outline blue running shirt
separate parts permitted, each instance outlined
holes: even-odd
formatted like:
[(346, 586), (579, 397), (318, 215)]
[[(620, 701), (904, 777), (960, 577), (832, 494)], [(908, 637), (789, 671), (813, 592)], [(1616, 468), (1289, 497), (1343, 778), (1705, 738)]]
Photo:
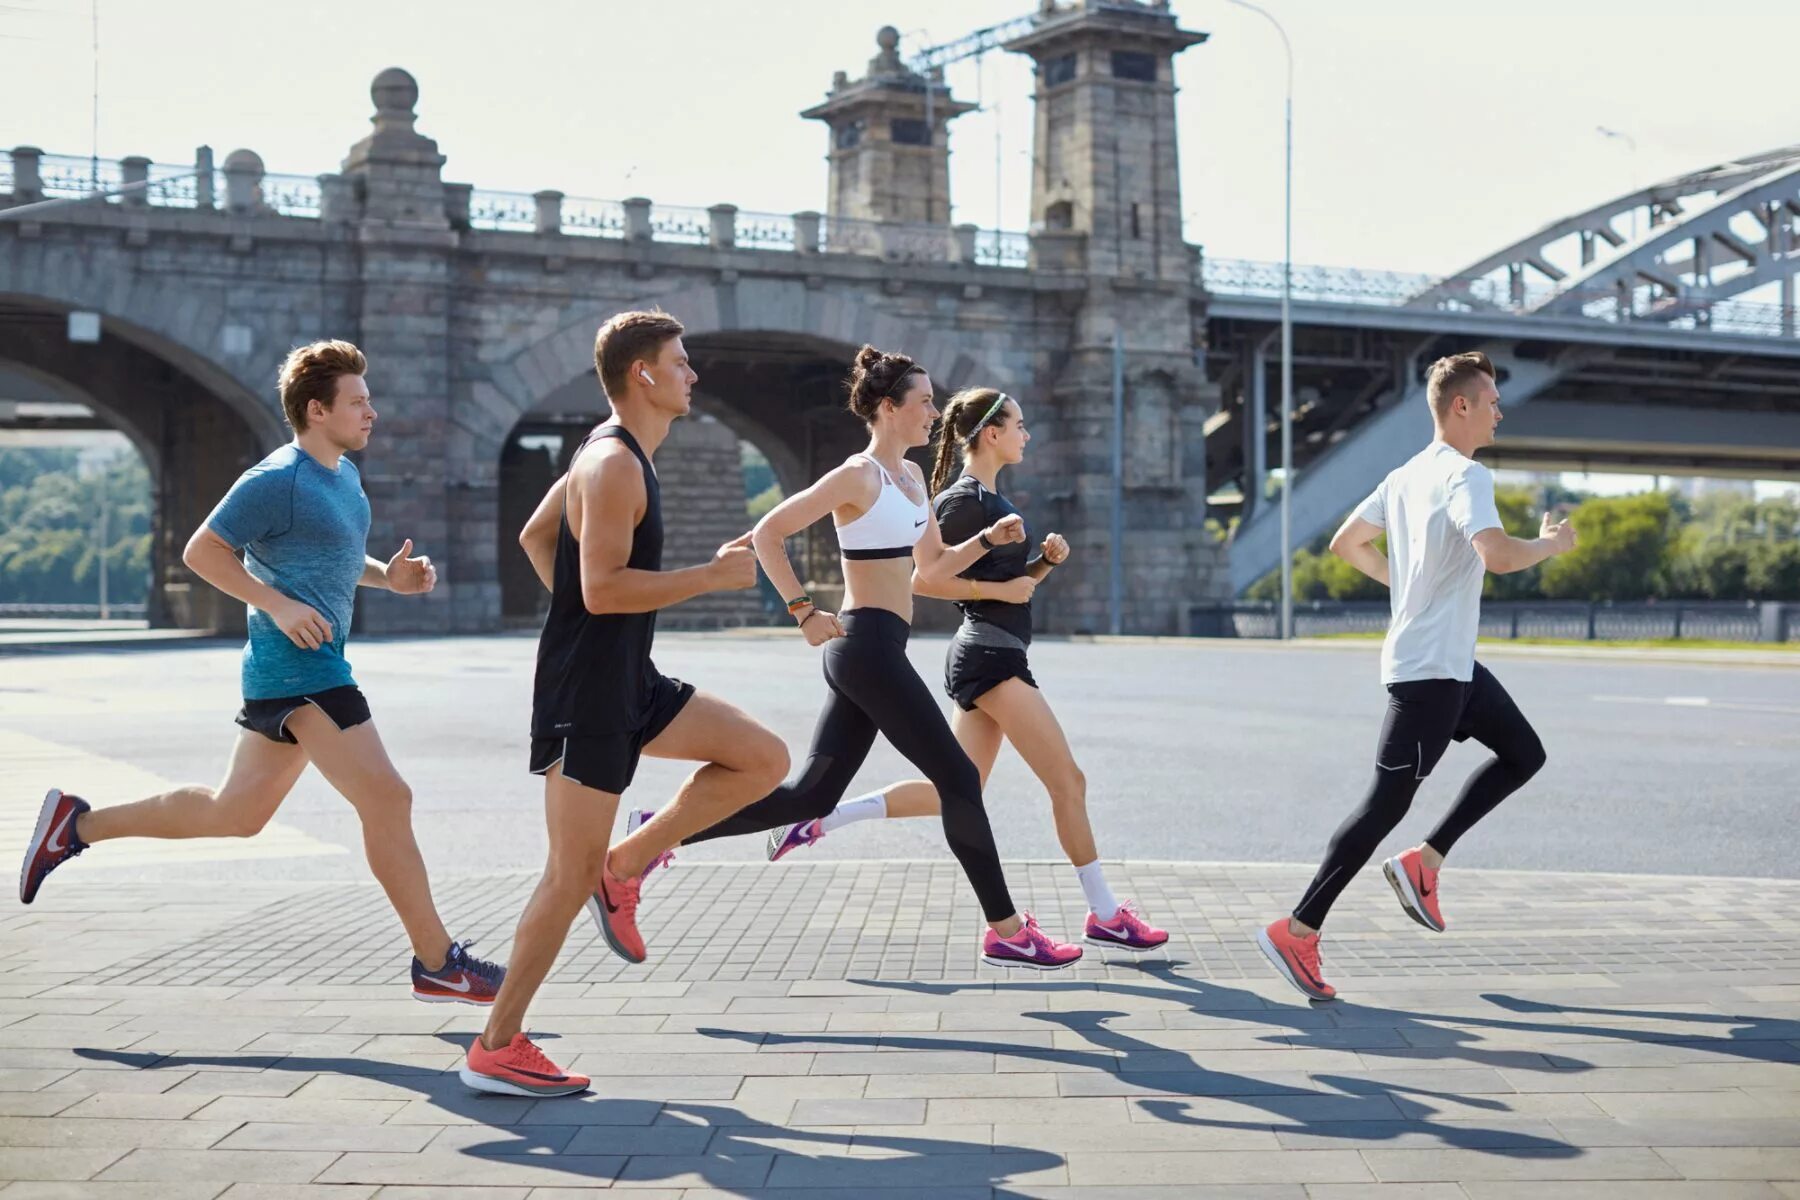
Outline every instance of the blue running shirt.
[(248, 616), (248, 638), (242, 663), (242, 690), (244, 699), (274, 699), (307, 694), (355, 683), (345, 655), (356, 589), (364, 570), (371, 511), (356, 466), (344, 456), (335, 471), (326, 468), (296, 443), (288, 443), (243, 474), (207, 518), (207, 526), (242, 555), (248, 573), (273, 588), (316, 609), (331, 627), (332, 641), (316, 650), (306, 650), (292, 643), (267, 613), (250, 606)]

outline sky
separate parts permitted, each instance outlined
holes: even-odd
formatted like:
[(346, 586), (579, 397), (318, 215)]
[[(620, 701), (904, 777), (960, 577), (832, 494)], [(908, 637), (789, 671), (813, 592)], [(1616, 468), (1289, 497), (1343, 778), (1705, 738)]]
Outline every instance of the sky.
[[(443, 0), (0, 0), (0, 145), (34, 144), (50, 152), (191, 162), (194, 146), (255, 149), (272, 172), (312, 175), (332, 170), (369, 126), (368, 82), (385, 66), (405, 66), (420, 82), (419, 126), (448, 157), (444, 177), (488, 189), (614, 199), (640, 194), (665, 203), (787, 213), (826, 205), (826, 127), (796, 114), (824, 97), (835, 69), (862, 76), (883, 23), (901, 29), (903, 54), (1033, 11), (1037, 0), (515, 0), (505, 5)], [(1294, 261), (1448, 274), (1562, 216), (1671, 175), (1800, 140), (1790, 57), (1800, 41), (1800, 4), (1792, 0), (1712, 0), (1705, 9), (1669, 0), (1265, 0), (1286, 29), (1294, 51)], [(1211, 36), (1175, 60), (1186, 236), (1214, 257), (1281, 257), (1283, 53), (1273, 28), (1223, 0), (1173, 0), (1180, 24)], [(998, 51), (947, 69), (954, 95), (984, 106), (951, 126), (954, 219), (1016, 230), (1027, 227), (1032, 107), (1028, 59)]]
[[(421, 82), (420, 126), (447, 154), (446, 177), (490, 189), (706, 204), (782, 213), (824, 206), (826, 130), (796, 114), (822, 98), (837, 68), (861, 76), (882, 23), (901, 29), (903, 53), (1032, 11), (1037, 0), (515, 0), (505, 5), (438, 0), (7, 0), (0, 4), (0, 141), (84, 156), (94, 150), (92, 11), (99, 11), (99, 154), (189, 162), (196, 144), (257, 150), (271, 171), (310, 175), (334, 169), (367, 126), (369, 80), (384, 66), (403, 65)], [(1290, 34), (1295, 56), (1295, 261), (1447, 274), (1549, 221), (1659, 178), (1800, 139), (1791, 80), (1800, 9), (1792, 0), (1713, 0), (1702, 17), (1676, 0), (1267, 0)], [(1183, 205), (1188, 237), (1217, 257), (1281, 257), (1282, 51), (1271, 26), (1222, 0), (1173, 0), (1180, 23), (1212, 37), (1176, 59)], [(954, 93), (985, 107), (951, 126), (955, 219), (1022, 230), (1027, 223), (1031, 114), (1029, 61), (999, 51), (949, 68)], [(1688, 35), (1728, 29), (1730, 38), (1698, 44)], [(1596, 125), (1628, 133), (1637, 145), (1600, 136)]]

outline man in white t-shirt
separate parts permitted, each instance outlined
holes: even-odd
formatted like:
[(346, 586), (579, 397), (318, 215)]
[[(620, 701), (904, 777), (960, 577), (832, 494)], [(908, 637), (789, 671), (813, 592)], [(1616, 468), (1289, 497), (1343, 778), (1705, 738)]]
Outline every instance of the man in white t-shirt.
[[(1375, 777), (1362, 804), (1337, 830), (1317, 874), (1291, 916), (1277, 920), (1259, 934), (1260, 947), (1287, 980), (1312, 999), (1332, 999), (1336, 993), (1320, 974), (1319, 930), (1333, 902), (1407, 812), (1415, 792), (1453, 740), (1476, 739), (1496, 754), (1471, 776), (1443, 822), (1418, 846), (1384, 862), (1384, 872), (1408, 915), (1433, 932), (1446, 928), (1438, 904), (1438, 873), (1445, 855), (1466, 831), (1542, 768), (1546, 755), (1535, 732), (1500, 683), (1474, 658), (1484, 574), (1520, 571), (1575, 546), (1573, 527), (1544, 514), (1538, 539), (1517, 539), (1505, 533), (1496, 510), (1492, 472), (1472, 458), (1477, 449), (1492, 444), (1502, 417), (1494, 367), (1484, 354), (1470, 353), (1441, 358), (1431, 366), (1426, 387), (1436, 432), (1433, 442), (1396, 470), (1349, 516), (1330, 542), (1332, 551), (1366, 575), (1391, 587), (1391, 619), (1382, 654), (1382, 680), (1390, 696), (1377, 754)], [(1373, 543), (1385, 533), (1389, 544), (1385, 556)]]

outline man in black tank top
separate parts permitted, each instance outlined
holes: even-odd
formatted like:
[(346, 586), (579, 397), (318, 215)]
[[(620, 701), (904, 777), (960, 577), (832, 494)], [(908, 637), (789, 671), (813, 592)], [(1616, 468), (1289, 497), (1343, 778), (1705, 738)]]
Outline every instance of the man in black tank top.
[[(653, 456), (675, 419), (688, 413), (695, 374), (689, 366), (678, 322), (663, 313), (632, 312), (609, 319), (596, 338), (596, 367), (614, 413), (582, 442), (566, 476), (554, 485), (521, 534), (521, 543), (552, 596), (540, 641), (534, 689), (530, 769), (544, 776), (550, 862), (518, 925), (508, 974), (484, 1032), (471, 1045), (460, 1076), (476, 1090), (523, 1095), (563, 1095), (585, 1090), (588, 1079), (558, 1068), (520, 1032), (525, 1010), (559, 952), (575, 914), (586, 906), (611, 949), (630, 962), (642, 962), (647, 954), (635, 920), (641, 881), (677, 843), (764, 796), (782, 781), (789, 767), (786, 747), (774, 734), (732, 706), (658, 672), (650, 656), (657, 610), (708, 592), (754, 587), (756, 567), (748, 533), (721, 547), (708, 564), (669, 571), (661, 570), (663, 524)], [(643, 754), (702, 763), (656, 817), (608, 847), (618, 802)]]

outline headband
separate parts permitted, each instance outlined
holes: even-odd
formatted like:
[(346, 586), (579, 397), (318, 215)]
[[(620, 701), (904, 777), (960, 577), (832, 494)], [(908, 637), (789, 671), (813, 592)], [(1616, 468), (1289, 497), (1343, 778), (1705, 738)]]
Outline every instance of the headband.
[(971, 430), (965, 439), (968, 444), (972, 445), (977, 435), (1001, 410), (1010, 397), (1004, 393), (1000, 393), (987, 411)]

